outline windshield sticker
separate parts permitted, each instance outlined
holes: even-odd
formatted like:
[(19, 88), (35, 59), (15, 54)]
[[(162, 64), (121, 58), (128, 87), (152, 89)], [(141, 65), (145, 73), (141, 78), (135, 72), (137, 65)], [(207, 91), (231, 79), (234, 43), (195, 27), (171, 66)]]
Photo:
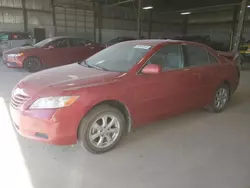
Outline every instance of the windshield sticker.
[(144, 49), (146, 49), (147, 50), (151, 48), (151, 46), (145, 45), (137, 45), (133, 48)]

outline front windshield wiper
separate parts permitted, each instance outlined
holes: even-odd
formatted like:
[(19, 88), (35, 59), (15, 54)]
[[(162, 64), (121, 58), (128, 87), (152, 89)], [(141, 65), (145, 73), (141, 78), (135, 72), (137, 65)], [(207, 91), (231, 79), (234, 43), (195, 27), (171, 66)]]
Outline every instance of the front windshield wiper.
[(92, 68), (84, 59), (82, 62), (79, 62), (80, 65), (87, 67)]
[(80, 64), (89, 68), (95, 68), (99, 70), (110, 71), (102, 67), (95, 65), (89, 65), (85, 60), (80, 63)]

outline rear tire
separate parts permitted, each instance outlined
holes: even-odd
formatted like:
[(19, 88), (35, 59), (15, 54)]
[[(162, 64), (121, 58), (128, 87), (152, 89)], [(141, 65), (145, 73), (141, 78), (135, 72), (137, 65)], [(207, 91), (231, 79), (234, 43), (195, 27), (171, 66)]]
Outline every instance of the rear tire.
[(123, 114), (117, 109), (109, 105), (101, 105), (92, 109), (82, 120), (78, 129), (78, 139), (81, 145), (88, 151), (94, 154), (99, 154), (107, 152), (115, 148), (121, 140), (124, 134), (125, 130), (125, 119)]
[(42, 64), (39, 58), (35, 57), (28, 57), (24, 62), (24, 68), (28, 70), (28, 71), (32, 73), (35, 72), (40, 71), (42, 68)]
[(229, 87), (225, 84), (221, 84), (217, 89), (214, 96), (214, 100), (213, 100), (212, 104), (208, 105), (207, 108), (210, 112), (219, 113), (223, 111), (226, 107), (230, 99), (230, 91)]

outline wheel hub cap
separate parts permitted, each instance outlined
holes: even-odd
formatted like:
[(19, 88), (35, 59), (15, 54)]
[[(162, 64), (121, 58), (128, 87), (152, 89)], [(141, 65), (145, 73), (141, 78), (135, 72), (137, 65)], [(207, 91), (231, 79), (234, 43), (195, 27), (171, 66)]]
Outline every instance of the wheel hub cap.
[(218, 109), (220, 109), (224, 107), (228, 100), (229, 94), (228, 95), (228, 90), (224, 88), (220, 88), (217, 92), (216, 94), (215, 105)]
[(120, 132), (120, 124), (118, 120), (115, 116), (111, 115), (102, 115), (95, 120), (90, 129), (89, 135), (89, 139), (90, 141), (95, 147), (100, 148), (104, 148), (108, 147), (114, 143), (117, 139)]

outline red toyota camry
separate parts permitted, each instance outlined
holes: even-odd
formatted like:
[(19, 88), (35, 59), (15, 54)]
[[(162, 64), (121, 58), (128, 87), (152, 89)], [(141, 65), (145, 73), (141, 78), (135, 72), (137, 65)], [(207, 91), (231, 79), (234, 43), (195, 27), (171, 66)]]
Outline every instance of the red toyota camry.
[(36, 72), (42, 69), (47, 68), (59, 66), (74, 63), (80, 61), (89, 57), (103, 49), (104, 49), (104, 46), (100, 45), (79, 37), (53, 37), (44, 40), (38, 43), (33, 46), (25, 46), (8, 50), (3, 52), (3, 60), (6, 65), (10, 68), (24, 68), (31, 72)]
[(101, 153), (109, 151), (116, 146), (124, 134), (133, 128), (146, 123), (166, 118), (194, 109), (204, 107), (214, 112), (221, 112), (226, 107), (238, 85), (240, 74), (234, 59), (229, 60), (224, 55), (204, 45), (190, 42), (166, 40), (140, 40), (120, 43), (107, 48), (82, 62), (42, 71), (22, 79), (13, 90), (10, 111), (16, 130), (24, 137), (56, 145), (69, 145), (76, 144), (78, 140), (87, 150), (93, 153)]

